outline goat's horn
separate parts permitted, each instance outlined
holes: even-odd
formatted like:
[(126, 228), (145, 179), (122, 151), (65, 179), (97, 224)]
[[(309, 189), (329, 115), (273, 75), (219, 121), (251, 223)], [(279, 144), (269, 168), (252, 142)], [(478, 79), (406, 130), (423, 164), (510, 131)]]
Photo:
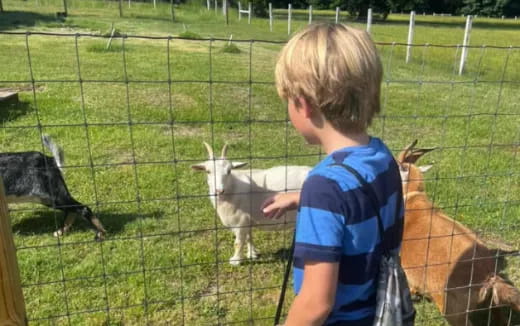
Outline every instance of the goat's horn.
[(225, 143), (222, 149), (221, 156), (221, 158), (225, 158), (227, 153), (228, 143)]
[(207, 150), (209, 157), (209, 159), (213, 159), (214, 158), (214, 154), (212, 149), (210, 145), (208, 143), (204, 142), (203, 142)]
[(411, 151), (415, 146), (417, 144), (418, 140), (417, 139), (403, 149), (398, 156), (398, 160), (403, 163), (407, 161), (406, 160)]
[(416, 145), (418, 141), (416, 138), (412, 143), (407, 146), (404, 151), (405, 151), (406, 155), (407, 154), (413, 150), (413, 149)]

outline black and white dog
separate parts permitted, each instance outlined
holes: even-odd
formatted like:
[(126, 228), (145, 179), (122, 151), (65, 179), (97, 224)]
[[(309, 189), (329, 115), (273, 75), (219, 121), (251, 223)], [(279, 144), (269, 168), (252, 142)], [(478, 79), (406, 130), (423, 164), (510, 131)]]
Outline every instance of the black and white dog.
[(9, 203), (36, 202), (52, 208), (62, 210), (65, 214), (65, 221), (63, 227), (54, 232), (54, 236), (61, 236), (69, 230), (77, 214), (89, 222), (96, 231), (96, 240), (102, 240), (106, 232), (101, 223), (88, 207), (75, 200), (68, 191), (61, 170), (64, 161), (62, 149), (55, 144), (49, 136), (45, 135), (41, 138), (45, 146), (49, 149), (53, 156), (49, 157), (39, 152), (32, 151), (30, 152), (0, 153), (0, 174), (3, 179), (7, 201)]

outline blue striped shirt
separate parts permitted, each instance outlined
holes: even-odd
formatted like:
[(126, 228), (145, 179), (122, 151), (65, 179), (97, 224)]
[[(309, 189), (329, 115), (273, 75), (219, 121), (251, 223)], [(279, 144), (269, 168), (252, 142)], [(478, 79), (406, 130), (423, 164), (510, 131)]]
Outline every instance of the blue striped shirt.
[[(375, 309), (377, 276), (382, 249), (399, 250), (401, 243), (404, 210), (399, 169), (390, 151), (380, 139), (371, 136), (369, 144), (362, 146), (348, 147), (332, 153), (319, 163), (309, 174), (302, 189), (296, 228), (296, 239), (294, 257), (294, 290), (297, 295), (302, 284), (305, 261), (332, 262), (339, 262), (339, 276), (334, 307), (325, 324), (332, 325), (341, 321), (341, 325), (371, 325)], [(353, 175), (340, 166), (331, 166), (331, 164), (348, 164), (359, 172), (370, 185), (375, 192), (380, 205), (379, 209), (385, 230), (382, 238), (379, 233), (375, 208), (363, 191), (359, 182)]]

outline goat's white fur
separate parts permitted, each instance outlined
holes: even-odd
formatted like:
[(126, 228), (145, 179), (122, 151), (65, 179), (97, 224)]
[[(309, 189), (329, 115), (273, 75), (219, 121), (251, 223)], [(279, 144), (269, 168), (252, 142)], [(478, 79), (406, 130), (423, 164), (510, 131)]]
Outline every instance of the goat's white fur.
[(261, 206), (264, 201), (275, 194), (281, 192), (289, 192), (300, 191), (303, 183), (311, 168), (306, 166), (280, 166), (267, 169), (232, 170), (244, 166), (248, 163), (240, 162), (232, 162), (226, 158), (227, 144), (222, 148), (221, 158), (216, 158), (210, 145), (204, 143), (208, 152), (209, 160), (193, 165), (192, 169), (206, 172), (210, 199), (223, 225), (231, 229), (235, 235), (234, 253), (230, 260), (231, 265), (239, 265), (242, 259), (241, 253), (245, 242), (247, 245), (247, 258), (256, 258), (258, 254), (253, 244), (251, 231), (253, 226), (268, 230), (273, 230), (288, 227), (293, 227), (297, 212), (291, 211), (286, 213), (284, 219), (276, 220), (265, 218), (261, 210)]

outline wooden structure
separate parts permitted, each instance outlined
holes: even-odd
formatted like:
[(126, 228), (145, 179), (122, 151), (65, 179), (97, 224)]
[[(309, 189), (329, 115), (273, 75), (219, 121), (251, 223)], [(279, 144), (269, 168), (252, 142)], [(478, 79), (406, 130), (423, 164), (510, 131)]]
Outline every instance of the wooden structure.
[(18, 101), (18, 93), (10, 90), (2, 89), (0, 87), (0, 103), (17, 103)]
[(24, 300), (21, 286), (20, 277), (13, 238), (12, 236), (10, 220), (4, 191), (3, 182), (0, 177), (0, 325), (18, 326), (27, 325), (27, 321)]

